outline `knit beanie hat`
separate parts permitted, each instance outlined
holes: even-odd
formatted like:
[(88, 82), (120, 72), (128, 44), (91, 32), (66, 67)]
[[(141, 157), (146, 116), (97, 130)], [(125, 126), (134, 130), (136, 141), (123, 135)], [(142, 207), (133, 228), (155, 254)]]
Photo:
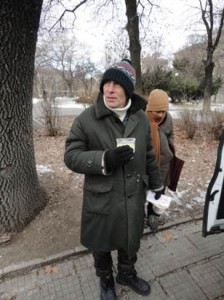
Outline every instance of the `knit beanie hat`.
[(103, 85), (108, 81), (114, 81), (122, 86), (124, 89), (128, 98), (130, 98), (132, 95), (134, 91), (136, 80), (136, 72), (129, 61), (125, 59), (120, 62), (115, 63), (108, 69), (107, 69), (103, 75), (100, 85), (100, 90), (103, 94)]
[(164, 91), (160, 89), (155, 89), (153, 90), (152, 90), (150, 94), (149, 93), (147, 108), (146, 106), (146, 111), (166, 111), (168, 110), (169, 102), (168, 94)]

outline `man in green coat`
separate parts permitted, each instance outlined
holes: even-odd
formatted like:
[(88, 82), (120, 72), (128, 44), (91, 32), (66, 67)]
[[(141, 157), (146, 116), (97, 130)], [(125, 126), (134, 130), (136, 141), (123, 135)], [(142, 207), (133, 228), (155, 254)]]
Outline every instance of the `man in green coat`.
[[(121, 284), (130, 286), (136, 292), (141, 295), (148, 295), (150, 291), (149, 283), (138, 277), (135, 267), (137, 256), (144, 227), (144, 206), (146, 198), (146, 191), (150, 189), (156, 192), (156, 198), (160, 197), (163, 187), (152, 144), (148, 120), (144, 110), (146, 106), (146, 100), (134, 93), (136, 74), (129, 60), (122, 60), (105, 71), (100, 84), (100, 92), (95, 104), (88, 108), (75, 118), (66, 142), (64, 160), (67, 167), (75, 172), (85, 174), (83, 190), (83, 203), (81, 225), (81, 243), (93, 253), (96, 275), (100, 277), (101, 300), (109, 300), (116, 299), (115, 287), (112, 269), (112, 260), (111, 251), (117, 250), (118, 256), (118, 274), (115, 280)], [(118, 144), (117, 138), (121, 140), (122, 145)]]

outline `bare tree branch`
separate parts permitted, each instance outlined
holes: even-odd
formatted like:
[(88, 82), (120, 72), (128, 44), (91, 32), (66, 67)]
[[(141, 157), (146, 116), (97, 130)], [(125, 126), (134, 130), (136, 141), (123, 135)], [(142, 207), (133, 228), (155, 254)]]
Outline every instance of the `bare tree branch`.
[(216, 48), (218, 45), (221, 35), (224, 22), (224, 6), (223, 8), (220, 15), (220, 23), (216, 37), (214, 44), (214, 48)]
[(76, 19), (76, 15), (75, 14), (76, 10), (84, 4), (88, 2), (90, 0), (82, 0), (81, 2), (72, 9), (65, 9), (61, 15), (58, 19), (53, 25), (50, 29), (51, 31), (59, 22), (61, 27), (62, 27), (62, 20), (64, 17), (66, 13), (73, 13), (74, 15), (74, 19)]

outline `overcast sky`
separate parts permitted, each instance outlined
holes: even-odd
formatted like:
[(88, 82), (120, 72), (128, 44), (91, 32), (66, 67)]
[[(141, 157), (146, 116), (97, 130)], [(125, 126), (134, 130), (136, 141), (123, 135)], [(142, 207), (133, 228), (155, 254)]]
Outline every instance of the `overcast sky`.
[[(154, 35), (163, 35), (162, 42), (163, 46), (161, 50), (163, 54), (170, 57), (174, 52), (178, 50), (186, 44), (189, 33), (193, 31), (193, 28), (189, 28), (189, 24), (191, 23), (191, 18), (193, 18), (194, 12), (190, 13), (189, 6), (192, 4), (196, 4), (199, 0), (177, 0), (160, 0), (160, 5), (163, 9), (160, 13), (157, 11), (150, 16), (150, 20), (155, 21), (156, 19), (156, 23), (151, 22), (151, 29), (154, 33)], [(75, 32), (79, 40), (87, 44), (90, 49), (95, 60), (99, 60), (103, 52), (105, 40), (110, 37), (111, 31), (111, 25), (114, 29), (114, 23), (110, 25), (106, 26), (99, 25), (96, 19), (87, 18), (88, 14), (86, 10), (85, 13), (81, 12), (78, 15), (78, 30)], [(126, 20), (124, 17), (124, 23)]]
[[(171, 58), (173, 53), (177, 51), (185, 45), (188, 37), (192, 33), (196, 33), (195, 16), (197, 11), (191, 7), (199, 6), (199, 0), (155, 0), (154, 2), (159, 4), (161, 8), (160, 10), (153, 10), (153, 12), (149, 18), (150, 21), (149, 34), (154, 42), (158, 36), (162, 36), (162, 46), (160, 50), (167, 58)], [(91, 54), (93, 61), (97, 63), (101, 61), (104, 56), (104, 45), (106, 40), (111, 37), (112, 33), (116, 31), (116, 27), (124, 27), (126, 23), (124, 0), (122, 2), (118, 2), (121, 6), (120, 14), (124, 20), (120, 21), (115, 18), (116, 22), (111, 22), (107, 25), (104, 23), (100, 22), (99, 18), (106, 17), (106, 9), (103, 10), (104, 14), (100, 13), (96, 16), (93, 17), (88, 11), (88, 9), (78, 9), (74, 32), (76, 37), (85, 44)], [(68, 14), (65, 19), (68, 20), (72, 16)], [(69, 2), (72, 7), (75, 1)], [(151, 41), (146, 45), (150, 48)], [(213, 0), (213, 2), (219, 1), (221, 0)], [(200, 27), (204, 29), (204, 25)], [(109, 10), (111, 14), (111, 7)]]

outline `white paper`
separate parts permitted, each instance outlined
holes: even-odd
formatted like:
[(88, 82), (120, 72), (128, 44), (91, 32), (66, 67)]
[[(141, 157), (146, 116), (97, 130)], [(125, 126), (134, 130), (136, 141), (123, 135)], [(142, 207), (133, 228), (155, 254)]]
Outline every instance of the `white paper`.
[(146, 198), (147, 202), (151, 202), (152, 204), (160, 209), (161, 209), (165, 210), (169, 208), (172, 201), (172, 198), (166, 195), (164, 195), (162, 194), (160, 198), (157, 201), (155, 198), (155, 193), (151, 191), (149, 191), (147, 192), (147, 196)]

